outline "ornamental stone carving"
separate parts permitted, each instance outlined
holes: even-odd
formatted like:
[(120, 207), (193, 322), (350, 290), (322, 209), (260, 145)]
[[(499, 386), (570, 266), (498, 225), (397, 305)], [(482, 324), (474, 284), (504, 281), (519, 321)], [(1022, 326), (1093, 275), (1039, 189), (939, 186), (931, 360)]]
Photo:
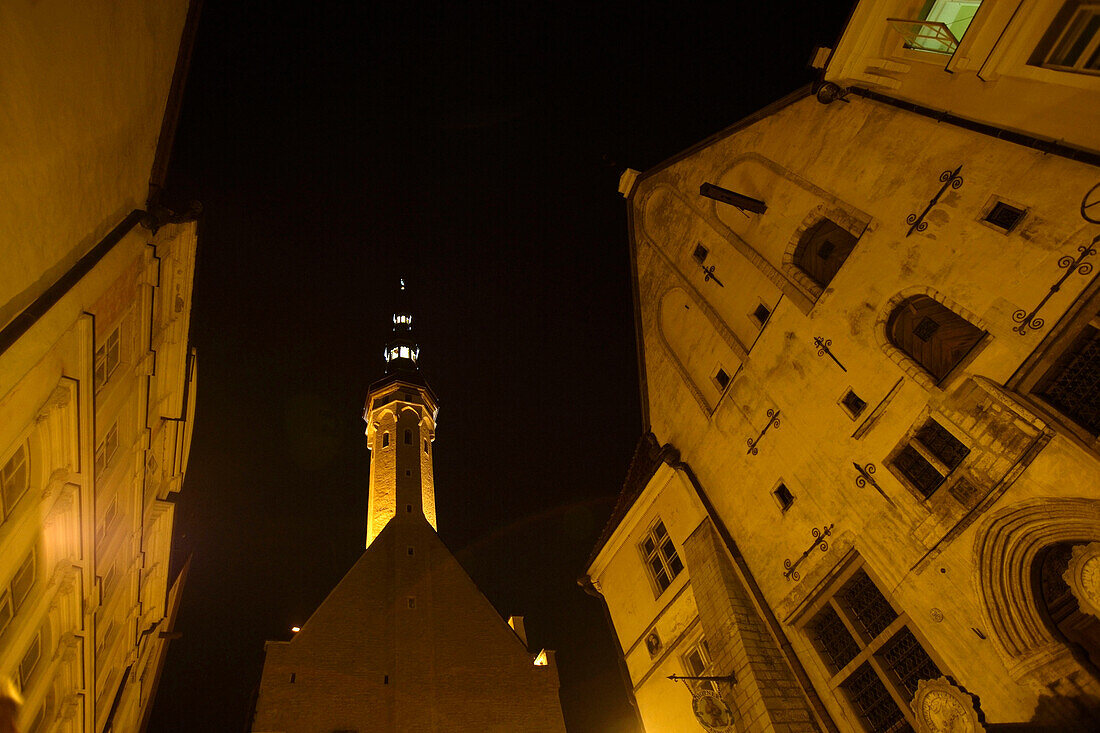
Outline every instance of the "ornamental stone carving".
[(985, 729), (981, 722), (973, 696), (943, 677), (933, 680), (921, 680), (911, 705), (915, 717), (917, 733), (984, 733)]
[(1077, 601), (1082, 612), (1100, 618), (1100, 542), (1092, 542), (1086, 545), (1074, 545), (1068, 565), (1063, 577)]

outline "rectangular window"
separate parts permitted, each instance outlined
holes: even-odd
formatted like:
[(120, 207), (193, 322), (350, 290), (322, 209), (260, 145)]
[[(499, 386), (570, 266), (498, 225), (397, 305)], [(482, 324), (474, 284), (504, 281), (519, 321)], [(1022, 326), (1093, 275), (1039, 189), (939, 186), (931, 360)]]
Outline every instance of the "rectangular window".
[(695, 248), (693, 253), (693, 257), (698, 263), (702, 264), (705, 260), (708, 254), (708, 249), (699, 243)]
[(658, 595), (670, 586), (672, 581), (683, 569), (683, 565), (679, 558), (674, 545), (661, 520), (657, 520), (641, 543), (640, 547), (651, 577), (658, 590)]
[(97, 390), (107, 383), (119, 365), (121, 352), (120, 343), (120, 328), (116, 327), (107, 337), (104, 343), (95, 352), (94, 370), (95, 386)]
[(1091, 2), (1087, 0), (1072, 0), (1063, 5), (1029, 63), (1063, 71), (1090, 74), (1100, 74), (1100, 2)]
[(985, 221), (1007, 232), (1011, 231), (1019, 222), (1024, 215), (1025, 211), (1009, 205), (1003, 202), (997, 201), (984, 218)]
[(907, 617), (896, 611), (861, 566), (846, 578), (805, 626), (806, 633), (831, 674), (830, 686), (847, 702), (870, 731), (901, 731), (916, 725), (908, 708), (920, 680), (938, 678), (943, 674), (910, 629)]
[(96, 547), (98, 548), (104, 545), (113, 523), (117, 512), (117, 497), (110, 504), (104, 514), (104, 517), (96, 534)]
[(14, 615), (10, 595), (8, 591), (5, 589), (0, 591), (0, 636), (1, 636)]
[(424, 453), (427, 454), (429, 451), (429, 441), (425, 439), (423, 442), (424, 449)]
[(41, 654), (41, 632), (38, 632), (25, 652), (20, 662), (19, 669), (19, 680), (21, 689), (25, 692), (27, 689), (40, 660)]
[(714, 380), (720, 391), (724, 391), (728, 386), (731, 380), (730, 376), (728, 374), (723, 368), (719, 367), (714, 376)]
[(866, 407), (867, 403), (849, 388), (841, 400), (841, 404), (853, 419), (858, 417)]
[(982, 0), (927, 0), (917, 19), (888, 18), (887, 23), (905, 38), (907, 48), (945, 54), (953, 54), (979, 9)]
[(27, 453), (25, 445), (21, 445), (0, 469), (0, 521), (5, 520), (12, 512), (16, 504), (25, 493), (29, 485), (29, 475), (27, 463)]
[(929, 419), (889, 461), (890, 466), (920, 493), (925, 498), (930, 497), (943, 483), (948, 475), (959, 466), (971, 450), (936, 421)]
[(770, 316), (771, 312), (764, 304), (759, 304), (753, 312), (753, 317), (758, 321), (761, 326), (765, 324)]
[(787, 487), (781, 482), (772, 492), (783, 512), (787, 511), (793, 503), (794, 499), (793, 495)]
[(36, 551), (32, 548), (15, 573), (10, 585), (13, 608), (17, 612), (23, 604), (34, 585), (36, 578)]
[[(709, 676), (710, 672), (711, 659), (709, 651), (709, 646), (706, 639), (701, 639), (690, 647), (690, 649), (681, 658), (685, 675), (690, 677)], [(715, 681), (697, 680), (690, 680), (691, 686), (697, 691), (701, 689), (710, 689), (717, 692), (717, 685)]]
[(103, 441), (99, 445), (96, 450), (95, 459), (97, 476), (101, 475), (110, 466), (118, 447), (117, 423), (111, 426), (107, 431)]

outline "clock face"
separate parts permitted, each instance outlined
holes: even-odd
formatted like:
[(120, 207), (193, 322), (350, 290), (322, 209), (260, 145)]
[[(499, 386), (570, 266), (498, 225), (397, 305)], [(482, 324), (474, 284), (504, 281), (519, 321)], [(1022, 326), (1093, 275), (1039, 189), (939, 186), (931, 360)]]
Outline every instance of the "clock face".
[(694, 713), (697, 719), (704, 728), (710, 731), (726, 731), (731, 729), (734, 721), (733, 713), (727, 704), (715, 693), (711, 691), (704, 691), (694, 698), (692, 704)]

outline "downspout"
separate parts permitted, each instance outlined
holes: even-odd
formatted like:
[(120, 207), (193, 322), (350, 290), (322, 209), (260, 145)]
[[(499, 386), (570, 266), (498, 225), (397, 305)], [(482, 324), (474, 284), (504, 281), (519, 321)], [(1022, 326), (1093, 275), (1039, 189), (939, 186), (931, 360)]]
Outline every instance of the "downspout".
[(820, 725), (831, 733), (839, 733), (837, 726), (814, 688), (806, 671), (795, 653), (785, 632), (766, 601), (745, 560), (728, 529), (718, 514), (690, 465), (681, 459), (679, 451), (667, 443), (662, 450), (662, 459), (672, 468), (680, 471), (688, 478), (707, 514), (714, 524), (732, 558), (744, 584), (749, 591), (756, 611), (766, 624), (773, 639), (778, 645), (789, 668), (796, 678)]
[(577, 579), (578, 585), (589, 595), (599, 600), (608, 627), (614, 640), (617, 653), (616, 658), (617, 664), (629, 704), (633, 712), (638, 731), (644, 731), (645, 727), (642, 722), (634, 693), (633, 686), (625, 661), (625, 654), (611, 616), (606, 600), (594, 584), (590, 576), (584, 575)]

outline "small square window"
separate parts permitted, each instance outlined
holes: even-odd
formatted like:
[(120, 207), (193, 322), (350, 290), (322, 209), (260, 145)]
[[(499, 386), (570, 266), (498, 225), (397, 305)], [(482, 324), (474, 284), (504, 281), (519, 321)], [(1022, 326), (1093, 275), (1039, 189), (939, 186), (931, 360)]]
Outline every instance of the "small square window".
[(836, 248), (835, 244), (829, 240), (825, 240), (818, 248), (816, 253), (819, 258), (823, 260), (828, 260), (835, 250)]
[(771, 312), (764, 304), (759, 304), (753, 312), (753, 316), (761, 325), (765, 324), (770, 316)]
[(730, 382), (730, 376), (721, 368), (718, 369), (714, 376), (714, 379), (720, 390), (724, 391)]
[(1003, 202), (998, 201), (989, 212), (985, 215), (984, 220), (989, 223), (1008, 232), (1012, 230), (1020, 221), (1024, 217), (1025, 211), (1009, 205)]
[(702, 264), (705, 260), (709, 252), (707, 248), (700, 244), (695, 247), (695, 249), (693, 253), (693, 257), (698, 263)]
[(388, 432), (384, 433), (383, 432), (382, 441), (382, 447), (387, 447), (389, 444), (389, 437)]
[(854, 418), (859, 416), (865, 408), (867, 403), (857, 395), (850, 388), (841, 400), (843, 406), (850, 414)]
[(779, 503), (782, 512), (787, 511), (793, 503), (794, 497), (788, 488), (782, 482), (772, 491), (773, 495)]
[(931, 318), (925, 317), (914, 327), (913, 332), (916, 337), (925, 342), (929, 341), (939, 328), (939, 324)]

